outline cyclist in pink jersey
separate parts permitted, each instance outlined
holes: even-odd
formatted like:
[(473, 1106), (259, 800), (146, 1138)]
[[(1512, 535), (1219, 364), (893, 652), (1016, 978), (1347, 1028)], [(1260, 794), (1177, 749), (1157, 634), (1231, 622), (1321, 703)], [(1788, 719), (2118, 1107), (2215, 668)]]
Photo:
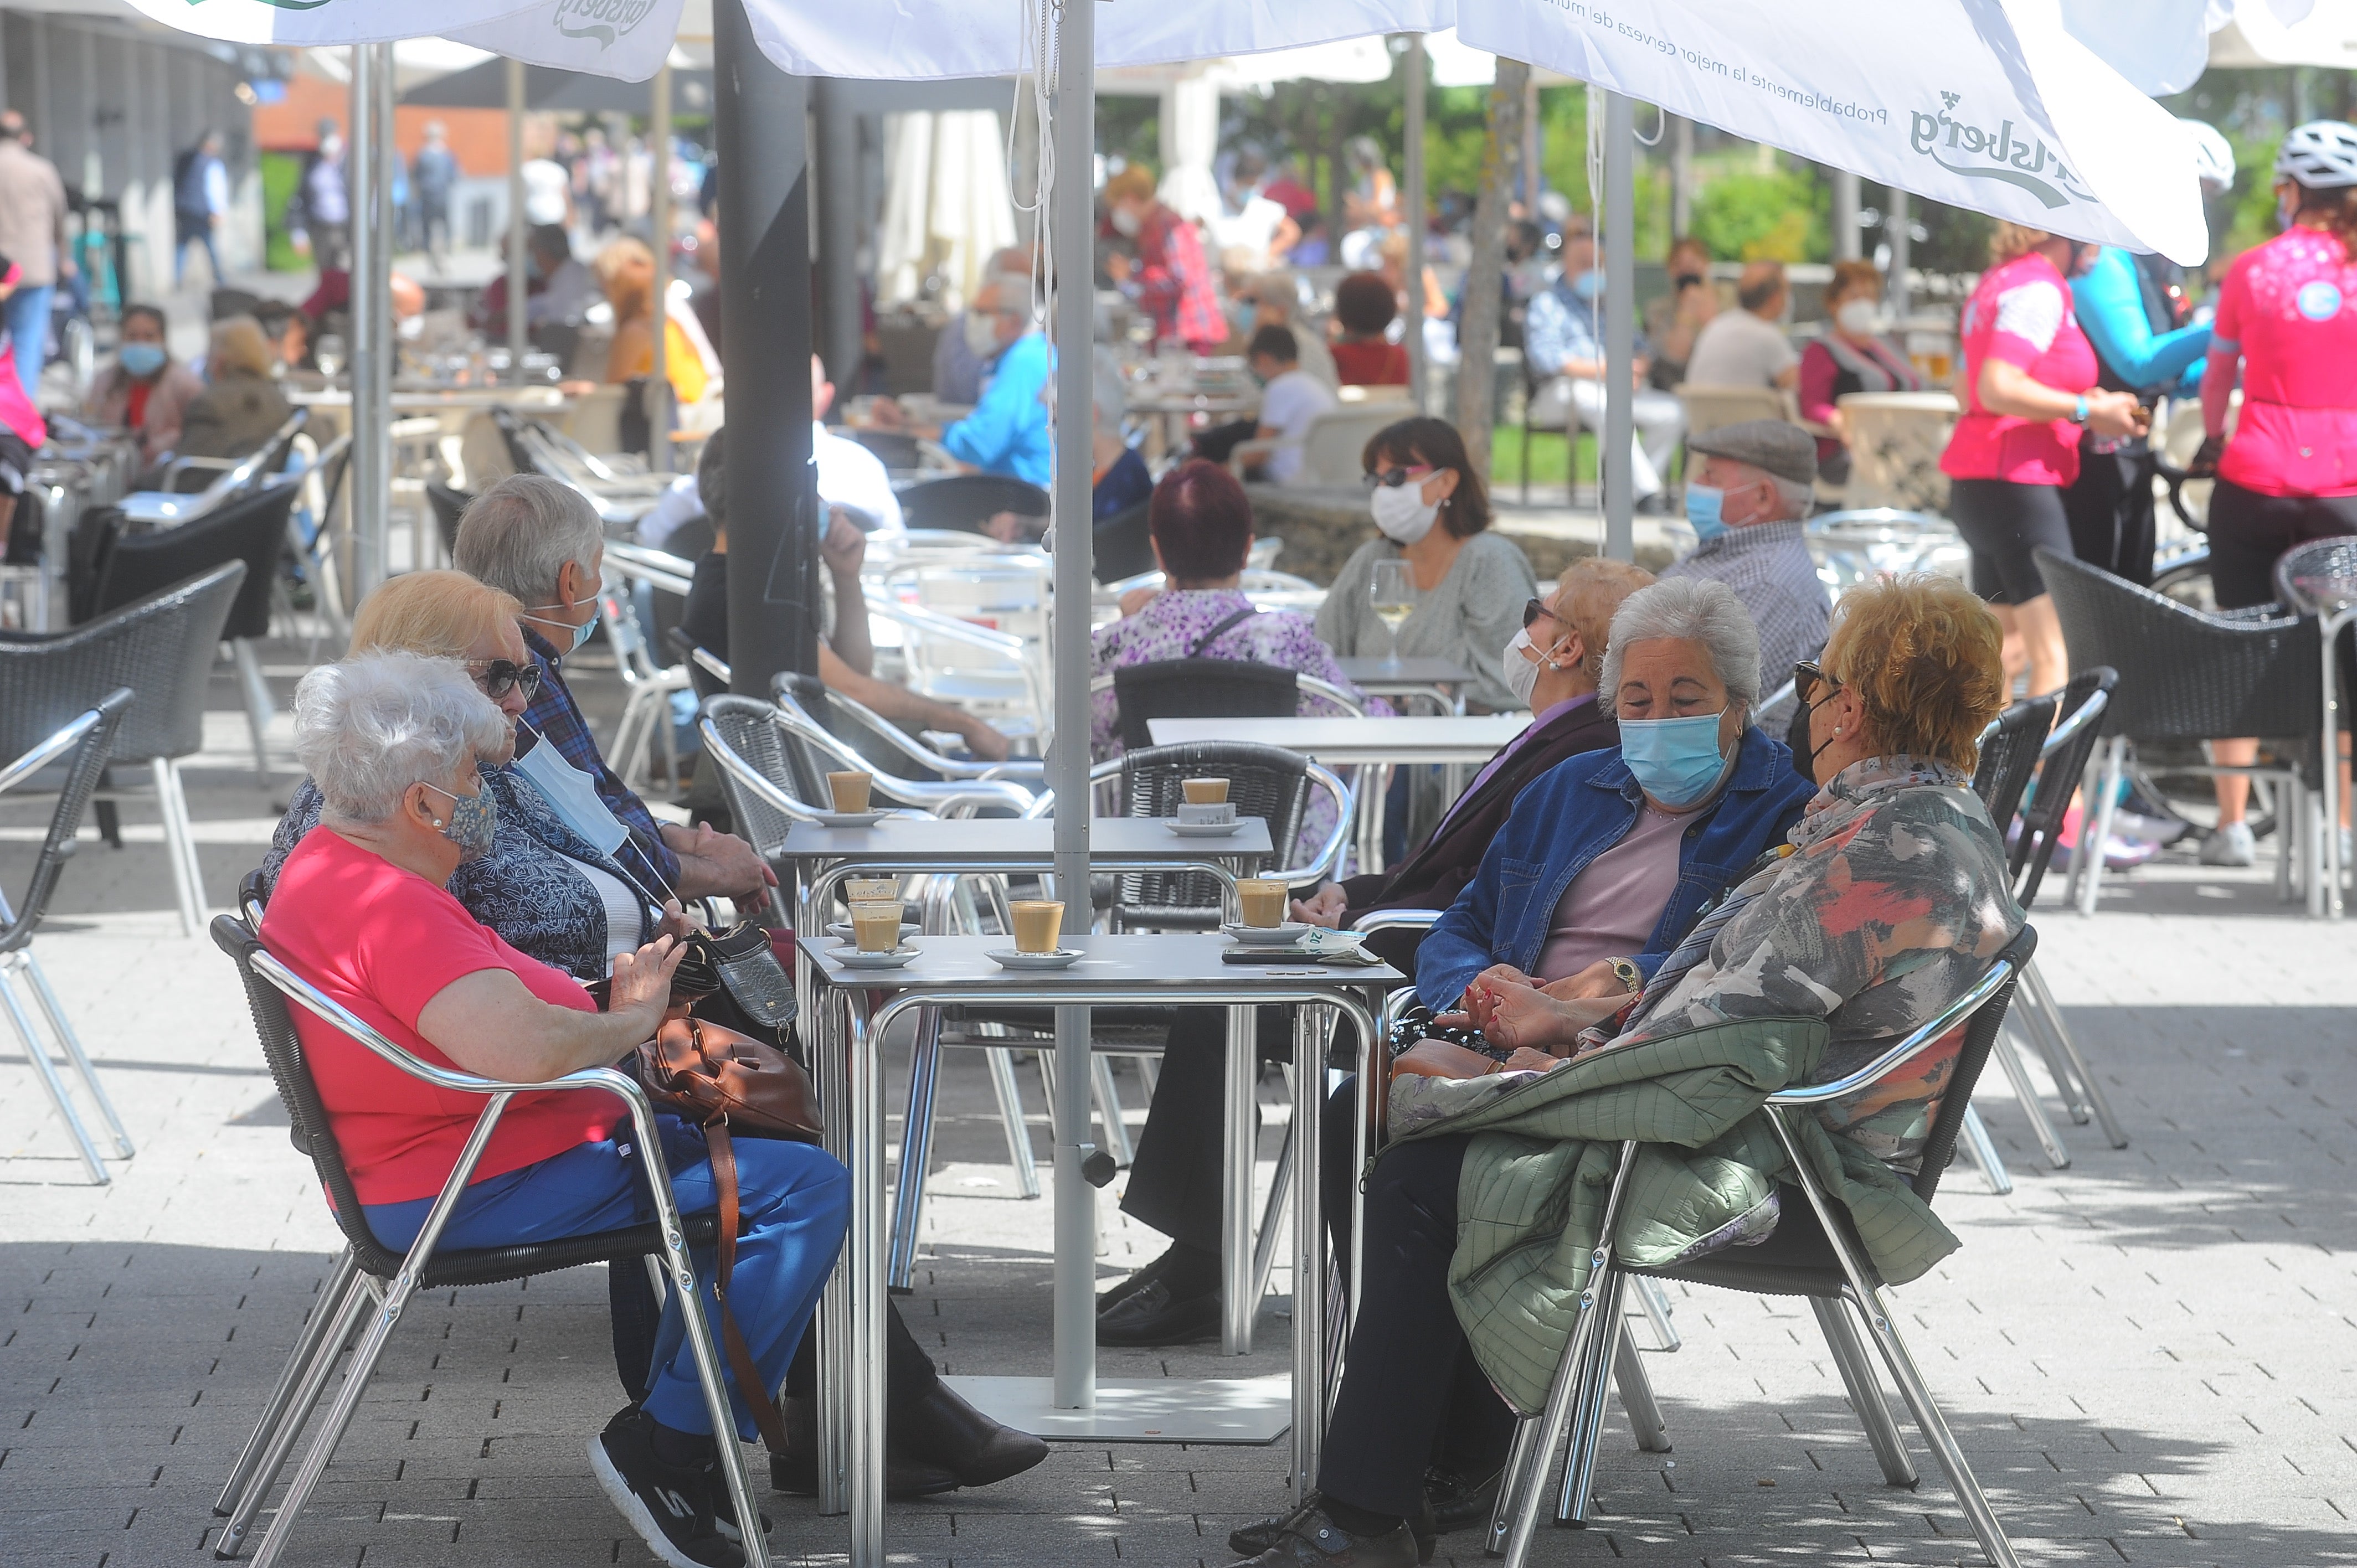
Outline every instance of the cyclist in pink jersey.
[(2005, 630), (2004, 660), (2008, 680), (2027, 671), (2033, 693), (2059, 689), (2068, 679), (2068, 661), (2058, 618), (2033, 558), (2037, 547), (2070, 555), (2073, 544), (2061, 493), (2079, 475), (2079, 435), (2143, 435), (2149, 421), (2133, 393), (2099, 390), (2096, 354), (2075, 320), (2067, 278), (2094, 262), (2099, 246), (2001, 221), (1991, 242), (1991, 264), (1965, 307), (1960, 324), (1962, 371), (1956, 393), (1964, 411), (1940, 465), (1952, 479), (1950, 513), (1972, 550), (1973, 587), (1993, 606)]
[[(2272, 602), (2274, 564), (2290, 548), (2312, 540), (2357, 533), (2357, 269), (2350, 241), (2357, 232), (2357, 125), (2319, 120), (2289, 133), (2276, 159), (2277, 202), (2286, 232), (2238, 256), (2226, 272), (2201, 390), (2206, 438), (2190, 471), (2216, 475), (2208, 513), (2212, 582), (2221, 609)], [(2218, 777), (2219, 826), (2202, 848), (2205, 864), (2252, 865), (2255, 850), (2246, 821), (2247, 778)], [(2255, 739), (2214, 741), (2213, 758), (2220, 766), (2250, 766), (2257, 758)], [(2231, 440), (2223, 435), (2238, 364), (2244, 400)], [(2341, 794), (2346, 832), (2349, 794)]]

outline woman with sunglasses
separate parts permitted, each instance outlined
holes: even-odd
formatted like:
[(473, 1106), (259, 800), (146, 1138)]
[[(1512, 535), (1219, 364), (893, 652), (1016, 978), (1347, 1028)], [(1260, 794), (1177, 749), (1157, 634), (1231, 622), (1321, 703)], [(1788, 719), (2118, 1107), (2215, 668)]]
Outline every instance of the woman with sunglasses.
[[(509, 767), (511, 753), (483, 771), (484, 786), (496, 800), (498, 827), (490, 854), (457, 868), (449, 890), (468, 911), (521, 951), (587, 982), (605, 976), (614, 954), (634, 950), (662, 933), (683, 934), (686, 926), (668, 888), (647, 886), (644, 868), (633, 871), (571, 832), (547, 807), (536, 789)], [(519, 603), (509, 595), (456, 571), (426, 571), (396, 576), (370, 595), (356, 613), (350, 654), (388, 650), (457, 660), (512, 725), (534, 696), (541, 678), (518, 629)], [(266, 884), (274, 885), (285, 858), (317, 823), (322, 800), (308, 779), (296, 791), (262, 868)]]

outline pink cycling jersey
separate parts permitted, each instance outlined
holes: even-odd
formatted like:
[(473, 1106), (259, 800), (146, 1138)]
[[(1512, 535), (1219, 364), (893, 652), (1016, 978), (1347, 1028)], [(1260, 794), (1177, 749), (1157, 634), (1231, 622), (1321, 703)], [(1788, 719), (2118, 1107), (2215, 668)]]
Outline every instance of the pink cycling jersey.
[(2044, 255), (2032, 252), (1986, 273), (1965, 307), (1959, 325), (1967, 403), (1939, 466), (1953, 478), (2068, 486), (2077, 478), (2079, 428), (2068, 420), (2042, 421), (1989, 413), (1979, 403), (1978, 385), (1984, 363), (1992, 359), (2013, 364), (2047, 387), (2075, 394), (2095, 386), (2099, 371), (2094, 350), (2075, 319), (2070, 290), (2061, 272)]
[(2212, 355), (2242, 357), (2244, 403), (2235, 430), (2219, 462), (2219, 477), (2257, 493), (2280, 496), (2357, 495), (2357, 271), (2341, 239), (2329, 231), (2295, 228), (2234, 259), (2221, 287)]

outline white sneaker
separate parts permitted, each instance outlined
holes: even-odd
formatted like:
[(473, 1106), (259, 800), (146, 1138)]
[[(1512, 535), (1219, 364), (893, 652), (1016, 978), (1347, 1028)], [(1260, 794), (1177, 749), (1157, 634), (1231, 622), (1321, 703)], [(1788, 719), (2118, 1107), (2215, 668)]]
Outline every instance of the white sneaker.
[(2201, 845), (2199, 857), (2201, 865), (2221, 867), (2249, 867), (2255, 864), (2255, 851), (2254, 836), (2247, 822), (2236, 822), (2213, 830)]

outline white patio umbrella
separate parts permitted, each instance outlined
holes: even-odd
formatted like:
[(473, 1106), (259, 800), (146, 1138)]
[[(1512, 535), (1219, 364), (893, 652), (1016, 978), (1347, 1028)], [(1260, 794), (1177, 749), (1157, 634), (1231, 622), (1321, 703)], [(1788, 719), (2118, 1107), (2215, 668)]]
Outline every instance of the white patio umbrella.
[(2212, 0), (2212, 9), (2221, 14), (2219, 27), (2210, 38), (2209, 63), (2221, 67), (2320, 66), (2345, 69), (2357, 67), (2357, 0)]
[(888, 120), (885, 147), (886, 200), (878, 234), (876, 292), (879, 306), (917, 297), (926, 278), (938, 273), (947, 280), (960, 303), (972, 297), (990, 254), (1017, 242), (999, 114), (986, 111), (908, 112)]

